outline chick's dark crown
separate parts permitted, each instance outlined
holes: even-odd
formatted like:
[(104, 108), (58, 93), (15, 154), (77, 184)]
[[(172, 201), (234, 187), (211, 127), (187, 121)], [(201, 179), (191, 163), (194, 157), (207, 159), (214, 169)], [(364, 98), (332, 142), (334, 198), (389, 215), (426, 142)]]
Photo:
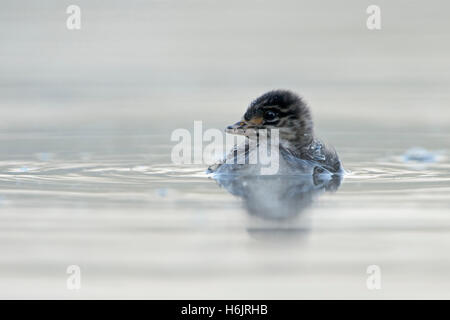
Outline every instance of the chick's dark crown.
[(275, 90), (266, 93), (259, 97), (251, 103), (246, 112), (243, 118), (247, 121), (257, 118), (262, 118), (260, 128), (268, 127), (289, 128), (296, 131), (301, 134), (311, 134), (313, 127), (311, 114), (308, 107), (298, 95), (290, 91), (284, 90)]

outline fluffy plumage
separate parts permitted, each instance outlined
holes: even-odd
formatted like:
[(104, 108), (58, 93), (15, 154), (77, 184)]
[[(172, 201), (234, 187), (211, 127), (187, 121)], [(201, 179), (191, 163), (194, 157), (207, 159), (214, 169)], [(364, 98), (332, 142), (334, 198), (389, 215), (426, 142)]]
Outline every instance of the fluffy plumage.
[[(295, 173), (299, 171), (315, 174), (325, 172), (336, 174), (343, 172), (343, 168), (336, 152), (332, 147), (326, 145), (314, 136), (313, 123), (310, 110), (306, 103), (295, 93), (285, 90), (275, 90), (266, 93), (259, 97), (251, 103), (240, 121), (227, 127), (226, 132), (233, 134), (245, 135), (250, 139), (254, 139), (253, 134), (260, 129), (267, 129), (269, 137), (272, 129), (278, 129), (280, 141), (279, 149), (282, 161), (280, 165), (281, 173)], [(236, 173), (248, 169), (251, 164), (243, 164), (239, 165), (230, 163), (230, 159), (236, 158), (236, 150), (246, 150), (243, 156), (247, 157), (252, 151), (248, 140), (244, 146), (236, 146), (224, 160), (208, 168), (208, 172), (223, 173)]]

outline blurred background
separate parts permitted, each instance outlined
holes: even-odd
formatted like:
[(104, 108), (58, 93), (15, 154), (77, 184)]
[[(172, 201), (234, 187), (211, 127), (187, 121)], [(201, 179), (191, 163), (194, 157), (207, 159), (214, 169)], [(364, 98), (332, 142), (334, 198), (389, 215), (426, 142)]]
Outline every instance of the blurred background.
[[(0, 298), (271, 298), (449, 298), (450, 236), (449, 200), (450, 48), (449, 4), (444, 0), (418, 1), (280, 1), (258, 0), (243, 1), (169, 0), (147, 1), (1, 1), (0, 26)], [(202, 120), (204, 127), (222, 128), (240, 119), (250, 101), (266, 91), (278, 88), (290, 89), (302, 95), (311, 106), (318, 133), (337, 149), (349, 174), (336, 193), (324, 193), (294, 219), (276, 222), (250, 214), (243, 202), (204, 174), (205, 166), (177, 166), (171, 163), (171, 132), (177, 128), (192, 129), (194, 120)], [(366, 289), (367, 265), (379, 265), (382, 271), (382, 290)], [(66, 267), (79, 264), (82, 272), (81, 290), (66, 289)], [(368, 30), (366, 8), (373, 3), (381, 7), (381, 30)], [(68, 30), (66, 8), (73, 3), (81, 8), (81, 30)]]

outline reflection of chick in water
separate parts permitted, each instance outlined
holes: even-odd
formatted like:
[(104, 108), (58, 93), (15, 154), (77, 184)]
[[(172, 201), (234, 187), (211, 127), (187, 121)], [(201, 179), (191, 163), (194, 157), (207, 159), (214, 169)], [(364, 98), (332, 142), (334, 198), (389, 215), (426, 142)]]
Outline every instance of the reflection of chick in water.
[[(217, 182), (231, 193), (244, 199), (245, 206), (249, 214), (254, 217), (260, 217), (270, 224), (269, 228), (262, 228), (248, 227), (248, 231), (253, 234), (262, 232), (272, 235), (274, 231), (286, 234), (292, 231), (299, 231), (303, 232), (305, 228), (299, 222), (293, 223), (293, 219), (312, 204), (315, 196), (327, 191), (334, 191), (339, 187), (344, 171), (340, 160), (335, 150), (318, 139), (314, 134), (312, 118), (308, 106), (295, 94), (289, 91), (281, 90), (276, 90), (267, 93), (258, 98), (250, 104), (242, 119), (235, 124), (227, 127), (227, 133), (243, 135), (247, 138), (245, 143), (234, 147), (225, 158), (209, 167), (207, 171)], [(261, 164), (251, 164), (250, 157), (259, 151), (259, 136), (253, 134), (261, 129), (266, 130), (269, 136), (275, 130), (279, 132), (278, 154), (279, 158), (277, 174), (272, 175), (262, 175), (258, 174)], [(246, 160), (241, 163), (237, 160)]]
[(335, 175), (297, 175), (295, 176), (216, 176), (213, 178), (223, 187), (232, 194), (243, 198), (245, 206), (249, 214), (263, 218), (273, 220), (281, 220), (295, 217), (312, 204), (314, 197), (319, 195), (326, 191), (336, 191), (341, 182), (341, 176)]

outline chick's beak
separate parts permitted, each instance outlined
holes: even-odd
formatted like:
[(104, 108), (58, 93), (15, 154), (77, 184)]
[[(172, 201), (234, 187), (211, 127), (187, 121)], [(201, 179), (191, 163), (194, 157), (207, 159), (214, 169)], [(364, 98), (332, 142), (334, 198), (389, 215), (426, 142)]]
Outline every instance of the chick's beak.
[(238, 129), (244, 129), (248, 127), (248, 123), (246, 121), (242, 120), (241, 120), (232, 125), (227, 126), (226, 131), (234, 131)]
[(262, 124), (262, 117), (257, 116), (259, 117), (254, 117), (247, 121), (244, 119), (239, 121), (234, 124), (227, 127), (226, 130), (227, 133), (235, 134), (246, 135), (251, 131), (248, 130), (253, 130), (257, 128)]

